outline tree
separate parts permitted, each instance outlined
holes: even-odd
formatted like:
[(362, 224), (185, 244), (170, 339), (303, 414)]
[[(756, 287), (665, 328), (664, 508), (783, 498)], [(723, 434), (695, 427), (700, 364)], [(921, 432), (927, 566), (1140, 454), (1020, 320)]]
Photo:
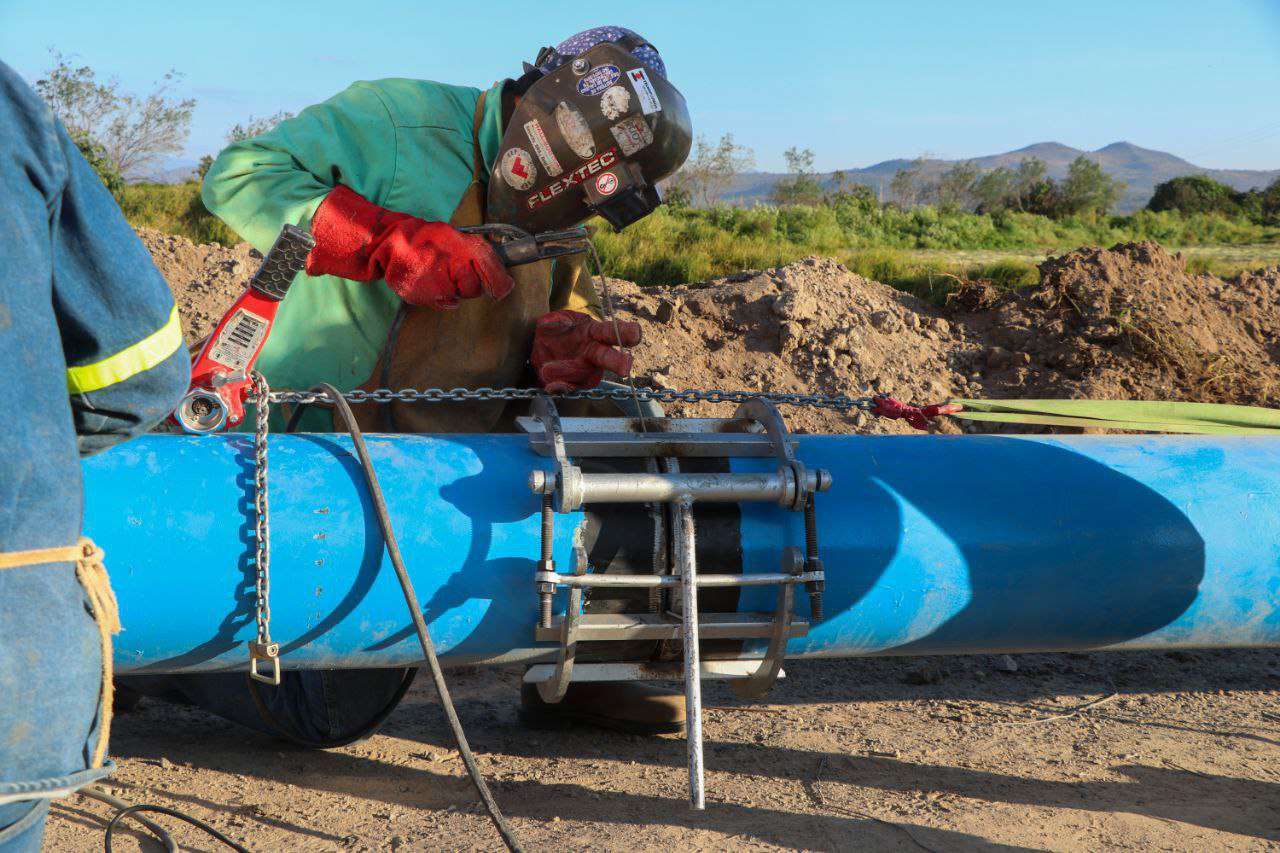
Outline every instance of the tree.
[(823, 197), (823, 203), (830, 205), (845, 204), (850, 203), (873, 209), (878, 203), (874, 190), (865, 184), (851, 180), (843, 170), (837, 170), (832, 175), (830, 187)]
[(725, 133), (713, 147), (703, 135), (698, 137), (694, 155), (671, 180), (665, 190), (665, 195), (669, 203), (697, 204), (707, 207), (717, 204), (725, 191), (730, 187), (736, 177), (754, 167), (754, 156), (751, 150), (734, 142), (732, 134)]
[(919, 196), (918, 180), (923, 170), (924, 158), (919, 156), (907, 166), (897, 170), (890, 184), (890, 190), (896, 202), (903, 207), (909, 207), (915, 204)]
[(109, 191), (119, 202), (123, 193), (124, 181), (114, 163), (106, 154), (102, 147), (84, 134), (68, 132), (81, 154)]
[(815, 155), (811, 149), (799, 149), (793, 146), (783, 153), (787, 164), (788, 177), (777, 182), (772, 191), (772, 201), (777, 205), (792, 204), (801, 204), (816, 205), (822, 200), (822, 187), (813, 169)]
[(1051, 178), (1043, 178), (1027, 188), (1025, 195), (1022, 199), (1023, 211), (1053, 218), (1058, 218), (1065, 215), (1065, 206), (1062, 191), (1058, 184)]
[[(293, 112), (282, 110), (270, 116), (258, 118), (251, 115), (244, 123), (237, 123), (225, 135), (226, 141), (231, 144), (249, 139), (266, 133), (272, 130), (280, 123), (294, 116)], [(214, 156), (206, 154), (202, 156), (195, 170), (196, 175), (198, 180), (203, 181), (214, 161)]]
[(1067, 177), (1061, 186), (1063, 210), (1067, 215), (1106, 213), (1122, 195), (1125, 184), (1105, 173), (1099, 164), (1081, 155), (1070, 164)]
[(1015, 173), (1004, 167), (999, 167), (982, 174), (972, 183), (971, 192), (978, 212), (990, 214), (1006, 210), (1015, 203)]
[(1262, 191), (1252, 190), (1242, 194), (1242, 207), (1247, 199), (1251, 217), (1260, 224), (1272, 226), (1280, 225), (1280, 178), (1278, 178)]
[(1175, 210), (1184, 213), (1218, 213), (1230, 215), (1240, 212), (1242, 195), (1229, 186), (1201, 174), (1173, 178), (1157, 185), (1146, 208), (1153, 211)]
[(175, 98), (171, 93), (182, 77), (173, 70), (166, 73), (150, 94), (142, 96), (122, 92), (117, 80), (99, 81), (95, 71), (88, 66), (72, 67), (68, 58), (55, 51), (53, 67), (35, 83), (36, 90), (67, 128), (73, 139), (82, 139), (101, 150), (101, 155), (113, 164), (116, 172), (128, 180), (140, 177), (163, 156), (180, 152), (187, 141), (196, 100)]
[(973, 195), (972, 188), (979, 175), (977, 167), (971, 161), (962, 161), (954, 164), (939, 177), (936, 191), (939, 208), (951, 212), (969, 209)]
[(1027, 210), (1027, 201), (1035, 190), (1039, 188), (1043, 191), (1042, 183), (1046, 180), (1047, 166), (1043, 161), (1035, 157), (1021, 159), (1012, 176), (1012, 188), (1015, 202), (1020, 210)]
[(255, 117), (251, 115), (243, 124), (237, 123), (226, 133), (226, 142), (231, 143), (240, 142), (266, 133), (274, 129), (277, 125), (286, 120), (295, 117), (291, 111), (281, 110), (272, 115), (264, 117)]

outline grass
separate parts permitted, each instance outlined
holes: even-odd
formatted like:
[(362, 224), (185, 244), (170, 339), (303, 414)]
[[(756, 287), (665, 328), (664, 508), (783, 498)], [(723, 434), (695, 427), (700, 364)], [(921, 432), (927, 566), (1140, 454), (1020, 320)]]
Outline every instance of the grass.
[(1189, 256), (1191, 268), (1225, 275), (1280, 262), (1280, 230), (1212, 215), (1143, 212), (1128, 216), (1051, 220), (1041, 216), (1013, 213), (990, 216), (965, 213), (943, 214), (929, 207), (906, 211), (858, 207), (777, 208), (763, 206), (749, 209), (661, 210), (618, 234), (602, 224), (597, 242), (609, 273), (650, 287), (703, 280), (742, 270), (773, 267), (813, 253), (835, 257), (855, 272), (936, 302), (944, 299), (960, 280), (988, 280), (1000, 287), (1022, 287), (1038, 283), (1037, 265), (1047, 257), (1085, 245), (1106, 245), (1135, 240), (1155, 240)]
[[(991, 215), (942, 211), (929, 207), (904, 210), (850, 201), (821, 206), (685, 209), (664, 208), (619, 233), (598, 220), (597, 246), (608, 273), (649, 287), (701, 281), (743, 270), (776, 267), (814, 253), (837, 258), (855, 272), (934, 301), (942, 301), (960, 280), (988, 280), (1001, 287), (1024, 287), (1038, 282), (1037, 264), (1046, 257), (1086, 245), (1105, 245), (1134, 240), (1153, 240), (1187, 255), (1190, 269), (1227, 275), (1280, 262), (1280, 229), (1217, 215), (1143, 211), (1127, 216), (1075, 217), (1059, 220), (1014, 211)], [(238, 236), (204, 209), (196, 182), (176, 185), (140, 184), (125, 186), (120, 202), (128, 221), (202, 242), (235, 243)]]
[(142, 183), (126, 185), (118, 200), (127, 220), (135, 227), (147, 227), (186, 237), (198, 243), (214, 242), (229, 246), (239, 242), (240, 238), (220, 220), (210, 214), (201, 201), (199, 184), (191, 182), (180, 184), (162, 184)]

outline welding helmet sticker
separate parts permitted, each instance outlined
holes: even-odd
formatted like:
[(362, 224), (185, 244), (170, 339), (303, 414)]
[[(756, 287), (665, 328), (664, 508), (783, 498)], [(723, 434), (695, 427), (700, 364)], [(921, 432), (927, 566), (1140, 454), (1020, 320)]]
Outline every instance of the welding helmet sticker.
[(608, 196), (613, 194), (618, 188), (618, 178), (613, 172), (601, 174), (596, 180), (596, 190), (603, 196)]
[(601, 65), (588, 72), (577, 84), (578, 93), (585, 96), (592, 96), (599, 95), (611, 86), (615, 84), (621, 75), (619, 68), (614, 65)]
[(524, 123), (523, 127), (536, 154), (549, 176), (554, 177), (559, 175), (564, 171), (554, 152), (545, 132), (537, 120), (531, 120)]
[(661, 100), (657, 93), (644, 68), (635, 68), (628, 73), (628, 77), (637, 94), (642, 110), (646, 115), (661, 111), (662, 107)]
[(585, 160), (594, 156), (595, 148), (591, 128), (585, 117), (577, 107), (562, 100), (555, 109), (554, 116), (560, 131), (569, 147), (581, 158)]
[(631, 98), (630, 92), (622, 86), (614, 85), (607, 89), (600, 98), (600, 108), (603, 115), (611, 121), (621, 118), (629, 110)]
[(625, 156), (630, 156), (654, 141), (653, 132), (643, 117), (639, 116), (634, 116), (616, 124), (610, 128), (611, 132)]
[(500, 175), (513, 188), (522, 191), (527, 191), (533, 187), (537, 179), (537, 171), (528, 152), (522, 148), (514, 147), (505, 152), (502, 157), (500, 167)]

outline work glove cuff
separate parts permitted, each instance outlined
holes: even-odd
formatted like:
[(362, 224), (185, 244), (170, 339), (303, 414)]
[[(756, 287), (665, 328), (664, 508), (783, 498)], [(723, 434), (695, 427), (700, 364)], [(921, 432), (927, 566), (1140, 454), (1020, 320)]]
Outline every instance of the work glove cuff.
[(357, 281), (371, 281), (383, 276), (372, 256), (375, 239), (391, 225), (407, 217), (403, 214), (395, 213), (370, 202), (346, 186), (338, 185), (323, 200), (312, 218), (311, 232), (316, 242), (307, 259), (305, 270), (308, 275), (333, 275)]

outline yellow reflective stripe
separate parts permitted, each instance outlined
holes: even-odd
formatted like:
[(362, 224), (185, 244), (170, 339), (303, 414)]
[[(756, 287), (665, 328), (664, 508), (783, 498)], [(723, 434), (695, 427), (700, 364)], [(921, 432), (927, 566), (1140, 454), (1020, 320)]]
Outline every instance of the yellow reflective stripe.
[(69, 393), (80, 394), (92, 392), (126, 380), (163, 362), (182, 346), (183, 342), (178, 312), (175, 306), (165, 324), (155, 332), (131, 346), (93, 364), (67, 368), (67, 385)]

